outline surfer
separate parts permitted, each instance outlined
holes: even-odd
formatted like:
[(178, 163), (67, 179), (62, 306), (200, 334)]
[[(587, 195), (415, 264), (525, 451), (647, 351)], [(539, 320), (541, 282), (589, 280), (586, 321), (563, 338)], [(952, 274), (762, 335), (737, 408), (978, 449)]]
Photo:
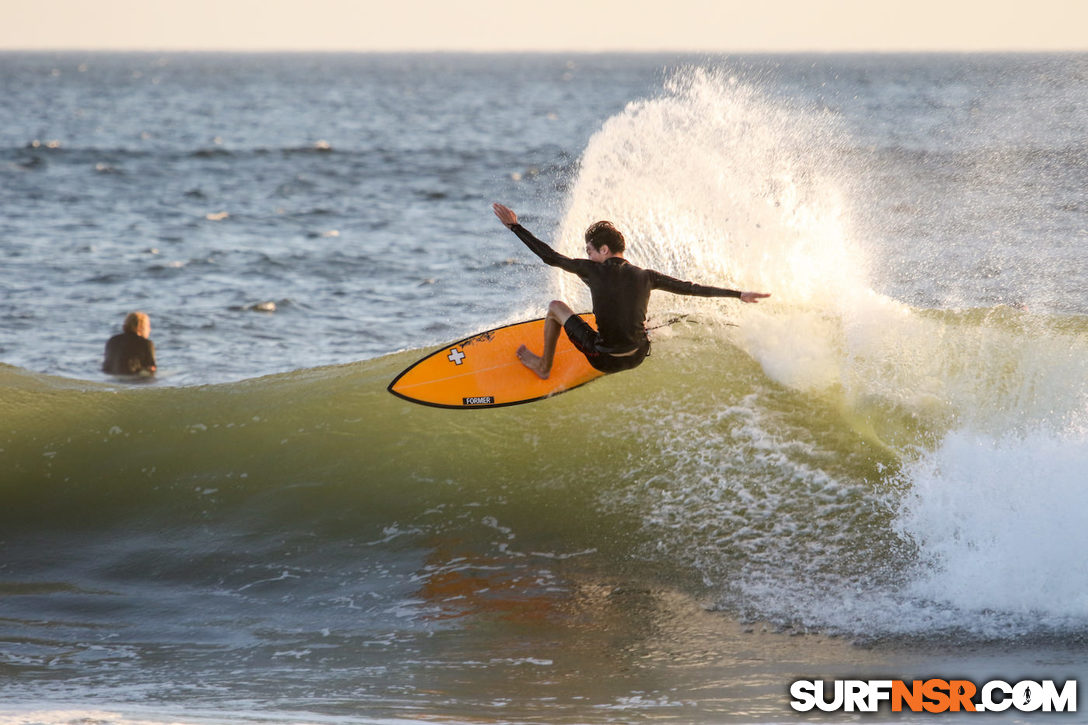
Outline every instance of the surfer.
[(751, 304), (771, 295), (758, 292), (745, 292), (697, 284), (670, 277), (654, 270), (640, 268), (624, 260), (625, 242), (623, 234), (608, 221), (599, 221), (589, 226), (585, 234), (587, 259), (573, 259), (558, 253), (519, 224), (515, 211), (496, 202), (492, 207), (499, 220), (545, 263), (578, 275), (589, 288), (598, 329), (595, 330), (562, 301), (554, 300), (549, 304), (544, 331), (544, 347), (541, 355), (536, 355), (523, 345), (516, 351), (520, 362), (544, 380), (549, 378), (560, 329), (564, 330), (575, 347), (584, 354), (591, 366), (607, 374), (636, 368), (649, 353), (650, 345), (645, 328), (646, 312), (651, 291), (657, 289), (683, 295), (710, 297), (734, 297)]
[(150, 376), (157, 370), (154, 347), (150, 338), (150, 323), (148, 315), (142, 312), (131, 312), (126, 317), (123, 324), (123, 332), (110, 338), (106, 344), (105, 357), (102, 368), (105, 373), (115, 375), (137, 375)]

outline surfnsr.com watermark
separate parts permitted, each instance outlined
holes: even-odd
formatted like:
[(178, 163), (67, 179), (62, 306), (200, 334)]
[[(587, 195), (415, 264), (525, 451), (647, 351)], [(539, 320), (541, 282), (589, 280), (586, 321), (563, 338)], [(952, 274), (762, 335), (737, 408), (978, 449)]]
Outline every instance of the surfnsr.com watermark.
[(1077, 712), (1077, 680), (1067, 680), (1059, 686), (1053, 680), (1009, 682), (994, 680), (979, 685), (967, 680), (933, 679), (911, 681), (895, 680), (797, 680), (790, 686), (791, 706), (795, 711), (806, 712), (816, 709), (826, 712), (877, 712), (883, 703), (888, 703), (892, 712), (1001, 712), (1011, 708), (1023, 712)]

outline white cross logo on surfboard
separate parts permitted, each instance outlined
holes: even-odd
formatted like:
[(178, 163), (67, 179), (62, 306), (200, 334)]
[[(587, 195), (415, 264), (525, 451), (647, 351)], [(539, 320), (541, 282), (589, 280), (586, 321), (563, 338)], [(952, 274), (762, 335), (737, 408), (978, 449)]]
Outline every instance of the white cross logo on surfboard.
[(456, 347), (451, 350), (451, 351), (447, 359), (454, 363), (456, 365), (461, 365), (463, 360), (467, 356)]

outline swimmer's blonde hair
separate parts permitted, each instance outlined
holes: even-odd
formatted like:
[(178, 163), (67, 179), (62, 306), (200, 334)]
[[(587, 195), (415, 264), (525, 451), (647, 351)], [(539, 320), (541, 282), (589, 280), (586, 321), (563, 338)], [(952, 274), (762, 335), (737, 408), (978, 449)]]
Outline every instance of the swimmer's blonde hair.
[(126, 317), (123, 324), (123, 331), (128, 332), (137, 333), (138, 330), (142, 323), (149, 324), (149, 317), (145, 312), (135, 311), (129, 313)]

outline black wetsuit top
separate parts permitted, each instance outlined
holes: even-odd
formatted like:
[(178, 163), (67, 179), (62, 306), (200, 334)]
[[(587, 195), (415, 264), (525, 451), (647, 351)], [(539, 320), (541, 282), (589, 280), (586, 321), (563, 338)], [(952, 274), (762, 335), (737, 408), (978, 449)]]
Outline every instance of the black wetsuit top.
[(578, 275), (590, 289), (592, 305), (600, 336), (599, 351), (607, 353), (622, 353), (645, 347), (648, 343), (645, 328), (646, 312), (651, 291), (657, 289), (683, 295), (707, 297), (741, 297), (740, 291), (697, 284), (677, 279), (653, 270), (640, 268), (619, 257), (612, 257), (601, 263), (586, 259), (573, 259), (558, 253), (519, 224), (513, 224), (510, 228), (524, 244), (547, 264)]
[(106, 345), (103, 372), (115, 375), (135, 375), (144, 372), (151, 373), (156, 366), (154, 347), (153, 343), (148, 339), (127, 331), (110, 338)]

